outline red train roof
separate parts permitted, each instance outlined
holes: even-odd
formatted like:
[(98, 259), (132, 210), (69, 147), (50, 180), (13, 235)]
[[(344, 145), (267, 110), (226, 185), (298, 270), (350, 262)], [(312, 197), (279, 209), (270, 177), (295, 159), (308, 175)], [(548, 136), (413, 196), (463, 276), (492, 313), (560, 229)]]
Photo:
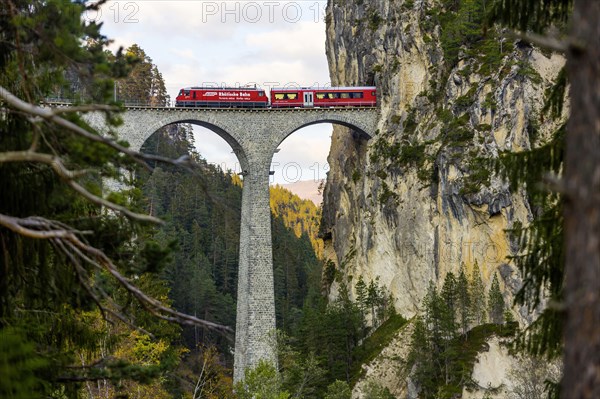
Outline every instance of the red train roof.
[(260, 90), (264, 91), (264, 89), (257, 87), (184, 87), (183, 90), (242, 90), (246, 91), (251, 90)]
[(289, 87), (285, 88), (281, 88), (275, 87), (270, 90), (284, 91), (289, 90), (289, 91), (306, 90), (374, 90), (377, 88), (374, 86), (344, 86), (340, 87), (309, 87), (291, 88)]

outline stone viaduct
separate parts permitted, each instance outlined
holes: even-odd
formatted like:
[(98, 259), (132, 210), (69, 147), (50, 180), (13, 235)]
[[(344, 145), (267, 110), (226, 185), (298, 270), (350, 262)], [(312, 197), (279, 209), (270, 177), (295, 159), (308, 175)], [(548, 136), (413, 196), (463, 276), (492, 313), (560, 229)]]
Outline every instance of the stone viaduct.
[[(243, 185), (240, 237), (240, 245), (234, 367), (234, 382), (243, 379), (245, 368), (255, 366), (261, 358), (276, 362), (275, 350), (269, 342), (268, 336), (275, 328), (275, 314), (269, 194), (269, 176), (272, 157), (283, 140), (296, 131), (306, 126), (318, 123), (330, 123), (343, 125), (359, 132), (369, 138), (375, 135), (379, 112), (377, 108), (318, 108), (296, 109), (212, 109), (131, 107), (121, 114), (124, 123), (116, 129), (119, 138), (128, 141), (133, 150), (139, 151), (146, 140), (161, 127), (176, 123), (188, 123), (202, 126), (211, 130), (220, 136), (231, 146), (242, 167)], [(105, 130), (104, 118), (102, 114), (91, 113), (84, 116), (90, 125), (100, 131)]]

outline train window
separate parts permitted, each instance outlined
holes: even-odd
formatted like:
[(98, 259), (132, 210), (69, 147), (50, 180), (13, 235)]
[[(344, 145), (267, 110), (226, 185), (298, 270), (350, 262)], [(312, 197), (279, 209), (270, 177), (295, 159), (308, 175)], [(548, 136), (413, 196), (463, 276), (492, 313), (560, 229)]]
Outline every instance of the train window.
[(317, 93), (316, 96), (317, 99), (324, 99), (325, 97), (325, 93)]
[(287, 96), (287, 98), (291, 100), (295, 100), (297, 98), (298, 94), (299, 93), (288, 93)]
[(265, 92), (263, 91), (259, 91), (259, 95), (260, 97), (264, 97), (265, 96)]
[(197, 92), (195, 91), (193, 92), (192, 93), (192, 98), (195, 99), (196, 99), (196, 96)]
[(351, 93), (352, 96), (350, 97), (355, 98), (363, 98), (363, 93), (361, 92), (355, 92)]
[(179, 93), (180, 96), (184, 94), (184, 90), (182, 88)]
[(280, 100), (284, 99), (285, 94), (283, 93), (275, 93), (275, 99)]
[(339, 98), (339, 94), (337, 93), (327, 93), (327, 97), (330, 99), (332, 99)]
[(350, 93), (340, 93), (340, 98), (346, 99), (350, 98)]
[(185, 92), (184, 90), (185, 96), (189, 96), (190, 95), (190, 91), (189, 90), (185, 90)]

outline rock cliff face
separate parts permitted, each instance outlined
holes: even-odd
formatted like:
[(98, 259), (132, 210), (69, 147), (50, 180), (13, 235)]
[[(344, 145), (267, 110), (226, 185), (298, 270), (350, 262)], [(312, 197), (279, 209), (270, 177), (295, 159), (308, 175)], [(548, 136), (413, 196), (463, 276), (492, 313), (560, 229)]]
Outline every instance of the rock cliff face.
[[(359, 275), (367, 281), (377, 278), (394, 294), (396, 309), (405, 316), (413, 316), (417, 310), (431, 280), (441, 283), (448, 270), (456, 273), (463, 262), (469, 273), (477, 261), (488, 289), (494, 272), (498, 271), (507, 304), (521, 284), (518, 272), (506, 259), (520, 250), (505, 232), (517, 221), (526, 223), (533, 215), (523, 191), (513, 191), (493, 173), (476, 165), (479, 157), (497, 157), (500, 152), (526, 149), (548, 135), (556, 126), (542, 115), (545, 92), (557, 76), (565, 61), (558, 55), (545, 54), (526, 44), (494, 36), (469, 46), (454, 45), (447, 32), (455, 29), (459, 37), (466, 28), (459, 24), (472, 17), (459, 15), (463, 10), (449, 14), (444, 0), (330, 0), (327, 9), (327, 49), (332, 85), (377, 85), (381, 114), (378, 136), (368, 141), (346, 128), (335, 126), (329, 158), (330, 170), (325, 190), (322, 231), (326, 240), (326, 252), (336, 264), (336, 278), (329, 291), (333, 298), (341, 281), (354, 288)], [(523, 322), (528, 316), (516, 309)]]

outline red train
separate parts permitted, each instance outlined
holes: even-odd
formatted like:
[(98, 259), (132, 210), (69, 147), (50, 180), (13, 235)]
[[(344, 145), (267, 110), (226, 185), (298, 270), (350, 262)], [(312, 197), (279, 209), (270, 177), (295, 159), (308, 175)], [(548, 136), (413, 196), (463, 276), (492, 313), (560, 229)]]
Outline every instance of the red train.
[(257, 88), (215, 88), (191, 87), (181, 89), (176, 99), (176, 107), (187, 107), (250, 108), (264, 108), (268, 107), (277, 108), (346, 107), (369, 107), (376, 106), (376, 88), (372, 86), (366, 87), (337, 87), (318, 89), (320, 88), (273, 88), (270, 93), (270, 103), (264, 90)]
[(176, 107), (217, 107), (228, 108), (235, 107), (266, 108), (269, 104), (265, 91), (257, 88), (214, 88), (190, 87), (181, 89), (176, 99)]

